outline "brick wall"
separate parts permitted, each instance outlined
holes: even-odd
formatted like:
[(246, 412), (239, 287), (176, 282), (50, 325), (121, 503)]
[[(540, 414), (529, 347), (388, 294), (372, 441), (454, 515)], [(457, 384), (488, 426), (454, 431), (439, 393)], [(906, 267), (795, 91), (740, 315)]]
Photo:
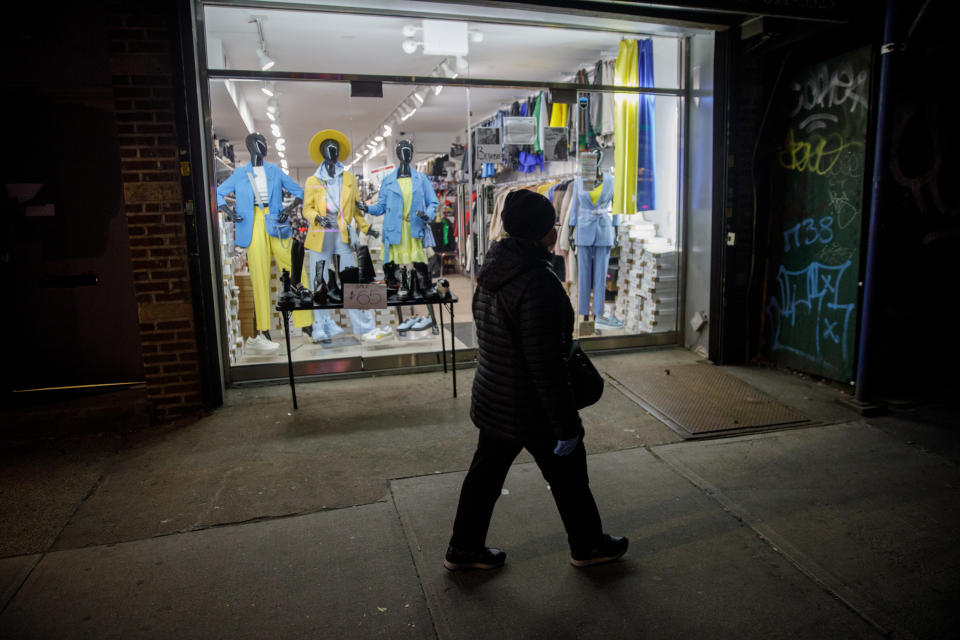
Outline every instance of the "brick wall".
[(143, 358), (148, 394), (160, 422), (200, 412), (203, 407), (188, 266), (185, 217), (178, 160), (178, 141), (175, 120), (175, 96), (170, 43), (173, 16), (170, 3), (159, 2), (106, 3), (105, 17), (110, 53), (110, 64), (119, 137), (119, 152)]

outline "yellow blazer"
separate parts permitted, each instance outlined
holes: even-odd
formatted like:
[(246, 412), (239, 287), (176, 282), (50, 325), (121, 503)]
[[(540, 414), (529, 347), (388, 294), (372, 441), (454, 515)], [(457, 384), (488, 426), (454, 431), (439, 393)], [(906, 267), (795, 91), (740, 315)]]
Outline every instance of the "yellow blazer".
[[(327, 214), (326, 188), (323, 182), (315, 176), (311, 175), (306, 181), (303, 215), (310, 224), (304, 245), (307, 249), (320, 252), (323, 248), (324, 228), (316, 222), (315, 217)], [(366, 233), (370, 227), (363, 215), (356, 207), (355, 203), (357, 195), (356, 177), (348, 171), (343, 171), (340, 198), (340, 213), (336, 216), (342, 242), (349, 243), (349, 226), (354, 219), (360, 230)]]

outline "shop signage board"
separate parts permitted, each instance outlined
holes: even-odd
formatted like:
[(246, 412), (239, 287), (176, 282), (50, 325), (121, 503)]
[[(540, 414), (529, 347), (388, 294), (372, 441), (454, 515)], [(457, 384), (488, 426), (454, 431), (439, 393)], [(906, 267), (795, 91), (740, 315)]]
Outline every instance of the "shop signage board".
[(770, 250), (764, 297), (764, 324), (765, 350), (769, 358), (785, 366), (844, 382), (853, 380), (856, 351), (860, 265), (861, 228), (863, 223), (866, 138), (869, 117), (871, 56), (869, 46), (801, 67), (788, 76), (777, 99), (780, 113), (774, 132), (777, 142), (770, 159), (770, 173), (773, 191), (770, 202)]
[(345, 283), (343, 285), (344, 296), (343, 307), (346, 309), (387, 309), (387, 289), (385, 284), (367, 284)]
[(502, 162), (502, 156), (501, 133), (499, 127), (478, 127), (476, 131), (477, 155), (477, 161), (484, 163), (498, 163)]
[(567, 130), (565, 127), (546, 127), (544, 130), (544, 140), (542, 145), (544, 152), (544, 159), (547, 161), (564, 161), (568, 160), (568, 153)]
[(535, 144), (537, 138), (538, 126), (537, 118), (531, 117), (503, 117), (504, 139), (504, 144), (511, 145), (520, 145)]

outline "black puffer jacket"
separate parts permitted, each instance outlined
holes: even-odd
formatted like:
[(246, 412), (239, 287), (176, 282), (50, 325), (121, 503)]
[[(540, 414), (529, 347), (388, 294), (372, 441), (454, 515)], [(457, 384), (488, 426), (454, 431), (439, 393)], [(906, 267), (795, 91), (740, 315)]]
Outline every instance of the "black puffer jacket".
[[(559, 280), (552, 270), (548, 252), (535, 243), (518, 238), (508, 238), (493, 244), (478, 275), (478, 286), (473, 297), (473, 314), (478, 336), (478, 365), (472, 391), (471, 417), (476, 426), (502, 438), (516, 442), (567, 439), (583, 434), (583, 428), (575, 406), (564, 359), (571, 346), (574, 317), (573, 309)], [(501, 300), (508, 308), (502, 309)]]

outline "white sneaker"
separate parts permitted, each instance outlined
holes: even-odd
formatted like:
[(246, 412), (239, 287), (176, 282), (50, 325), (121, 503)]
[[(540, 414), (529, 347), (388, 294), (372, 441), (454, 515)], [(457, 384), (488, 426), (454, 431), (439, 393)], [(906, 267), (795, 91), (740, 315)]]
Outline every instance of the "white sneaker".
[(393, 331), (389, 326), (384, 328), (376, 328), (364, 335), (363, 338), (365, 341), (378, 343), (390, 339), (393, 335)]
[(423, 330), (431, 327), (435, 324), (432, 318), (428, 316), (422, 316), (411, 328), (412, 330), (417, 331)]
[(258, 333), (256, 338), (248, 338), (245, 344), (245, 350), (251, 354), (260, 355), (272, 355), (278, 352), (281, 344), (268, 340), (262, 333)]
[(412, 316), (407, 319), (398, 326), (398, 331), (404, 331), (408, 330), (416, 324), (421, 318), (416, 316)]

